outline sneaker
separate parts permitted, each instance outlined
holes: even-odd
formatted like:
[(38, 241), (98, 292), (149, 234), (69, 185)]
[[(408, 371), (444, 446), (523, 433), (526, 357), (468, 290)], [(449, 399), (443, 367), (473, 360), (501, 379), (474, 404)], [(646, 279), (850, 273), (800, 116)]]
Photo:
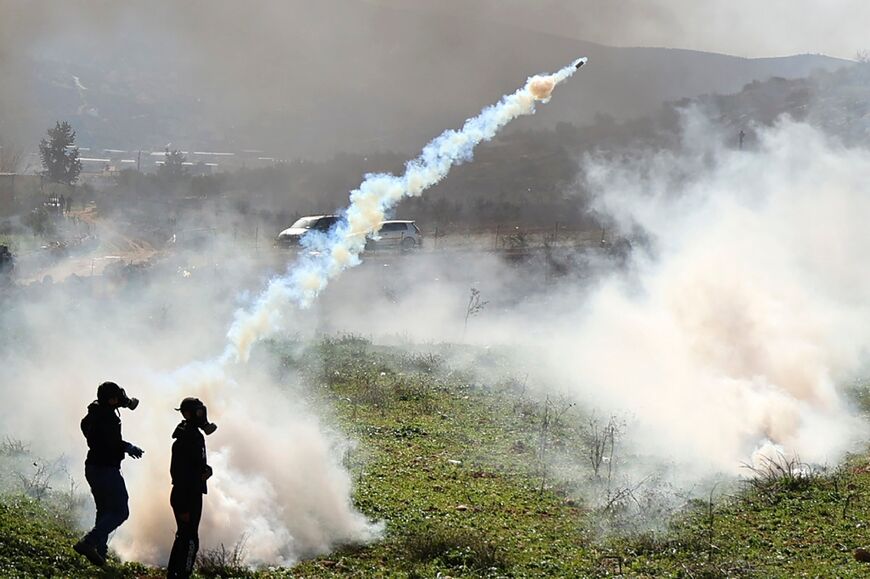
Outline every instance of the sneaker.
[(73, 547), (74, 550), (88, 559), (94, 566), (103, 566), (106, 562), (105, 558), (98, 552), (97, 548), (84, 540), (79, 540)]

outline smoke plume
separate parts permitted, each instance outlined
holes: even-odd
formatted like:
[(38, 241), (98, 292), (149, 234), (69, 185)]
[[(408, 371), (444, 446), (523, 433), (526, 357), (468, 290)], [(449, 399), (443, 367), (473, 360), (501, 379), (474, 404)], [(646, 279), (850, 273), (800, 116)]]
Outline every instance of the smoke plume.
[(615, 163), (592, 159), (586, 165), (590, 185), (598, 194), (598, 210), (612, 217), (624, 232), (643, 230), (651, 237), (651, 256), (639, 250), (633, 280), (612, 279), (593, 294), (575, 319), (582, 324), (571, 340), (557, 343), (553, 352), (570, 358), (575, 377), (565, 383), (569, 390), (637, 415), (652, 435), (652, 452), (691, 463), (733, 472), (759, 448), (771, 443), (812, 463), (835, 463), (867, 428), (845, 396), (846, 387), (867, 371), (870, 351), (867, 301), (870, 278), (859, 266), (870, 245), (870, 236), (860, 220), (870, 209), (863, 185), (870, 171), (870, 153), (864, 149), (848, 149), (808, 126), (785, 119), (763, 133), (757, 151), (735, 151), (721, 146), (728, 139), (697, 112), (687, 113), (681, 154), (653, 153)]
[[(170, 435), (181, 417), (174, 409), (185, 396), (197, 396), (208, 405), (210, 418), (220, 426), (206, 441), (214, 472), (205, 501), (201, 534), (203, 550), (222, 543), (230, 547), (245, 538), (248, 564), (289, 564), (303, 557), (327, 552), (340, 543), (372, 541), (382, 529), (356, 511), (351, 502), (352, 480), (342, 461), (351, 444), (307, 397), (303, 379), (292, 374), (280, 379), (266, 363), (248, 367), (188, 362), (205, 359), (221, 347), (223, 331), (236, 305), (237, 293), (258, 276), (252, 262), (240, 257), (231, 239), (213, 254), (233, 266), (221, 272), (178, 267), (174, 262), (152, 267), (144, 278), (115, 288), (108, 300), (94, 279), (72, 277), (62, 284), (35, 284), (3, 298), (1, 317), (4, 330), (0, 360), (2, 434), (30, 443), (36, 455), (46, 457), (67, 456), (66, 468), (85, 493), (82, 465), (87, 448), (77, 426), (100, 381), (115, 380), (142, 401), (136, 412), (122, 410), (124, 438), (146, 450), (142, 460), (126, 459), (122, 465), (130, 496), (131, 518), (117, 531), (111, 545), (124, 559), (165, 565), (176, 528), (168, 501)], [(85, 517), (81, 526), (90, 527), (93, 521)]]
[(329, 234), (308, 240), (308, 248), (314, 251), (303, 256), (300, 263), (294, 264), (285, 276), (272, 280), (251, 311), (240, 311), (228, 335), (232, 348), (224, 354), (246, 361), (253, 343), (281, 329), (286, 305), (291, 302), (303, 308), (308, 307), (332, 279), (348, 268), (360, 265), (359, 255), (365, 247), (366, 237), (377, 232), (388, 211), (404, 197), (418, 196), (444, 178), (454, 165), (470, 159), (474, 149), (479, 143), (492, 139), (499, 130), (518, 116), (534, 114), (536, 101), (547, 103), (555, 86), (572, 76), (587, 61), (582, 58), (553, 74), (530, 76), (525, 85), (496, 104), (485, 109), (477, 116), (467, 120), (461, 130), (447, 130), (428, 144), (417, 158), (407, 162), (404, 175), (369, 174), (359, 187), (350, 193), (350, 204), (337, 226)]
[(511, 347), (520, 375), (530, 373), (530, 382), (579, 402), (582, 407), (628, 419), (635, 451), (671, 467), (678, 480), (688, 484), (715, 474), (740, 475), (759, 453), (783, 453), (810, 463), (834, 465), (867, 434), (867, 424), (849, 398), (849, 388), (870, 373), (870, 275), (861, 265), (870, 250), (870, 235), (863, 222), (870, 209), (865, 185), (870, 174), (870, 151), (847, 147), (810, 126), (785, 119), (761, 132), (757, 148), (738, 151), (722, 145), (734, 141), (697, 110), (685, 114), (681, 146), (676, 151), (634, 151), (620, 158), (592, 156), (581, 162), (584, 185), (594, 192), (597, 216), (612, 222), (611, 234), (631, 237), (634, 246), (626, 268), (608, 272), (592, 259), (564, 278), (547, 278), (546, 264), (515, 266), (485, 254), (422, 258), (402, 268), (391, 266), (386, 282), (382, 272), (364, 270), (338, 282), (319, 313), (335, 331), (359, 332), (385, 341), (396, 336), (425, 343), (459, 340), (469, 287), (477, 287), (490, 305), (469, 323), (464, 339), (478, 345)]

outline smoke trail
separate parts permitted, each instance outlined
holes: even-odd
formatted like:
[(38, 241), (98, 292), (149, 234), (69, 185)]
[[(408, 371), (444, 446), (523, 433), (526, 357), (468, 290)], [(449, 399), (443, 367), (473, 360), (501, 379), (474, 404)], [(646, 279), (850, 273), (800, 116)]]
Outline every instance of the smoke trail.
[(418, 157), (408, 162), (403, 175), (369, 174), (358, 188), (350, 193), (350, 203), (343, 218), (326, 239), (313, 239), (307, 243), (316, 253), (306, 255), (282, 277), (273, 279), (249, 311), (239, 311), (228, 333), (229, 344), (223, 359), (247, 360), (254, 343), (282, 328), (284, 305), (289, 301), (303, 308), (308, 307), (331, 280), (343, 271), (360, 263), (359, 255), (364, 250), (366, 237), (377, 232), (387, 212), (403, 198), (417, 196), (443, 179), (454, 165), (470, 159), (474, 149), (479, 143), (492, 139), (501, 128), (518, 117), (535, 113), (535, 101), (548, 102), (555, 87), (573, 75), (587, 60), (583, 57), (553, 74), (531, 76), (522, 88), (506, 96), (497, 104), (486, 108), (477, 116), (467, 120), (461, 130), (447, 130), (428, 144)]

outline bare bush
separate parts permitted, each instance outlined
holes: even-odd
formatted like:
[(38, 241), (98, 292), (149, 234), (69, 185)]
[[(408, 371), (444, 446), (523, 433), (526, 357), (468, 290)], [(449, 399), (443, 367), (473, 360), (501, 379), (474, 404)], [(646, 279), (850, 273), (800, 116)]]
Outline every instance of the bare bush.
[(66, 468), (62, 468), (64, 476), (65, 475), (67, 482), (66, 488), (53, 490), (50, 494), (52, 508), (56, 513), (59, 520), (69, 529), (76, 529), (78, 521), (78, 514), (84, 506), (87, 494), (80, 492), (78, 485), (69, 473)]
[(37, 458), (32, 464), (32, 468), (26, 472), (18, 471), (15, 473), (21, 484), (23, 492), (33, 498), (40, 501), (44, 500), (52, 489), (51, 483), (54, 478), (63, 471), (62, 463), (63, 459), (62, 458), (50, 463)]
[(0, 456), (15, 457), (25, 456), (30, 453), (30, 449), (28, 445), (19, 439), (7, 436), (0, 443)]
[(541, 493), (545, 488), (549, 472), (549, 462), (548, 454), (551, 444), (551, 435), (553, 430), (561, 426), (563, 416), (577, 404), (570, 402), (563, 398), (556, 402), (552, 401), (547, 395), (542, 412), (539, 434), (538, 457), (540, 468), (541, 483), (540, 488)]
[(787, 457), (782, 452), (773, 457), (762, 456), (757, 465), (744, 464), (743, 467), (752, 474), (746, 481), (751, 488), (761, 496), (774, 501), (784, 494), (799, 492), (809, 488), (822, 478), (823, 471), (802, 462), (797, 456)]
[(601, 477), (601, 468), (606, 461), (608, 468), (608, 480), (612, 474), (612, 467), (616, 443), (621, 431), (621, 425), (613, 415), (606, 423), (602, 423), (594, 413), (589, 419), (581, 433), (581, 437), (585, 452), (594, 476), (597, 479)]
[(254, 573), (245, 566), (247, 537), (243, 536), (232, 548), (227, 548), (222, 542), (218, 547), (200, 552), (197, 558), (197, 571), (199, 575), (208, 578), (242, 578), (253, 577)]
[(465, 314), (464, 322), (463, 337), (467, 329), (469, 318), (479, 314), (489, 302), (482, 300), (480, 291), (473, 286), (470, 291), (469, 301), (468, 301)]

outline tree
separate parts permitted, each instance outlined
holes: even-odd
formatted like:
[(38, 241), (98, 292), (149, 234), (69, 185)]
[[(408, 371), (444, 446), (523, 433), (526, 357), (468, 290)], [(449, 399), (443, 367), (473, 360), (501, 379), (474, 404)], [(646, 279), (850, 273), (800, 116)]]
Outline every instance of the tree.
[(188, 175), (188, 168), (185, 164), (186, 158), (182, 152), (177, 150), (166, 151), (164, 163), (159, 168), (158, 174), (168, 182), (174, 183), (182, 179)]
[(76, 133), (68, 122), (56, 122), (55, 127), (47, 131), (47, 137), (40, 141), (39, 150), (44, 170), (42, 174), (52, 182), (63, 183), (71, 186), (76, 182), (81, 171), (81, 163), (79, 159), (79, 151), (75, 144)]

